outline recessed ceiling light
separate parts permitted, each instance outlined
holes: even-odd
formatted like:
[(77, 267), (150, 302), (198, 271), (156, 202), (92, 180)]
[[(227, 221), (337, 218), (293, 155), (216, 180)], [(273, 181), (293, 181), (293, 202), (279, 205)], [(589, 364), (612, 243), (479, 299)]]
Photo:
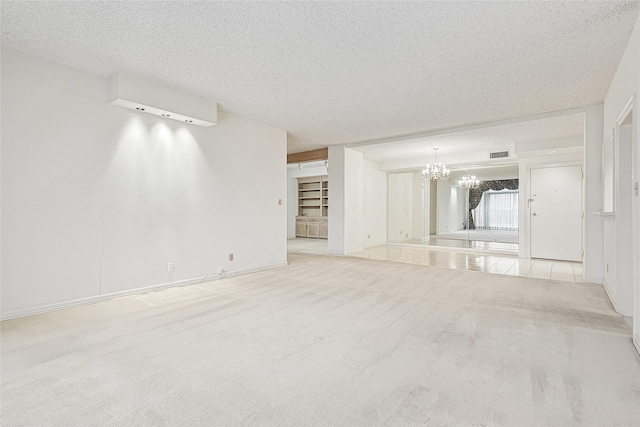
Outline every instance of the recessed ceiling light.
[(549, 153), (547, 154), (553, 154), (558, 153), (558, 150), (552, 150), (547, 152)]
[(141, 79), (119, 71), (111, 80), (110, 84), (111, 104), (121, 106), (142, 113), (151, 114), (156, 117), (161, 117), (203, 127), (209, 127), (217, 124), (217, 103), (211, 100), (167, 87), (149, 80)]

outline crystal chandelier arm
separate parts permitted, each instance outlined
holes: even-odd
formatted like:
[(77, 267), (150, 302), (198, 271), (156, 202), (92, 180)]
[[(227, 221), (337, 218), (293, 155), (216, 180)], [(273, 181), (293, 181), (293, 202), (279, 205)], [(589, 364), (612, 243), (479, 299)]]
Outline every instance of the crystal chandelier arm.
[(434, 161), (433, 165), (427, 164), (427, 165), (423, 172), (423, 178), (431, 180), (446, 180), (449, 178), (450, 172), (448, 168), (444, 164), (437, 161), (437, 152), (438, 148), (434, 146)]

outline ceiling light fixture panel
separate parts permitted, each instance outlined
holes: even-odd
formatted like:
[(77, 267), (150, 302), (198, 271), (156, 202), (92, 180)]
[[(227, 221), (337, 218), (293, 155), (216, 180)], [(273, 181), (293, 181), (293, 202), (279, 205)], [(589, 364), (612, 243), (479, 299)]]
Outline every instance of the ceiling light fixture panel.
[(209, 127), (217, 124), (217, 102), (158, 84), (158, 83), (136, 77), (124, 72), (118, 72), (111, 81), (111, 104), (120, 106), (134, 110), (155, 115), (173, 120), (205, 127)]

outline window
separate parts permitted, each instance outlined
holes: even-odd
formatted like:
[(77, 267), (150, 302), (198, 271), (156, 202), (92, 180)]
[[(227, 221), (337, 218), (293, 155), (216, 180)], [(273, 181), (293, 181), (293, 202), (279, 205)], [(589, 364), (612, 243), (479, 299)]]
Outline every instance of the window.
[(477, 207), (473, 211), (473, 217), (476, 229), (499, 230), (518, 230), (518, 190), (505, 190), (497, 191), (489, 190), (484, 192), (482, 197)]

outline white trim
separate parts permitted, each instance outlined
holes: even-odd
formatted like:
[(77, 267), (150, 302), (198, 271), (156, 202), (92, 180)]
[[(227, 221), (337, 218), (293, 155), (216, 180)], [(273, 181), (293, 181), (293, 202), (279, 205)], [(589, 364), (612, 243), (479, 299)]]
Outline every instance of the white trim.
[(619, 312), (615, 299), (612, 294), (611, 294), (605, 281), (603, 281), (602, 284), (602, 286), (612, 305), (614, 309), (618, 314)]
[[(327, 254), (334, 255), (348, 256), (354, 254), (361, 253), (364, 251), (361, 249), (355, 249), (357, 250), (345, 251), (327, 250)], [(373, 245), (375, 246), (370, 246), (372, 247), (379, 246), (381, 245)]]
[(271, 269), (284, 267), (289, 264), (285, 262), (260, 267), (237, 271), (227, 272), (220, 275), (216, 274), (167, 283), (160, 284), (137, 288), (67, 301), (40, 306), (1, 313), (0, 318), (2, 321), (21, 317), (33, 315), (91, 304), (98, 303), (107, 300), (128, 295), (139, 294), (171, 287), (185, 286), (210, 281), (242, 275)]
[(387, 242), (383, 242), (379, 243), (375, 243), (363, 246), (363, 252), (366, 248), (367, 249), (384, 245)]
[(616, 212), (602, 211), (595, 211), (591, 214), (605, 218), (615, 219), (616, 214), (614, 213)]
[(584, 277), (584, 282), (587, 283), (591, 284), (602, 285), (603, 283), (602, 278), (600, 277), (596, 277), (593, 276), (589, 277)]
[[(640, 113), (638, 110), (638, 93), (634, 92), (630, 101), (632, 110), (632, 118), (634, 126), (632, 129), (632, 199), (636, 200), (632, 202), (632, 255), (636, 260), (640, 254), (640, 198), (636, 192), (634, 199), (633, 189), (634, 185), (638, 185), (638, 181), (640, 181), (640, 135), (638, 135)], [(632, 314), (633, 312), (633, 323), (632, 332), (634, 344), (639, 354), (640, 352), (640, 329), (640, 318), (640, 265), (636, 262), (632, 271), (633, 301)]]
[[(638, 198), (633, 196), (633, 184), (637, 182), (640, 171), (638, 171), (638, 158), (640, 155), (638, 147), (637, 123), (639, 115), (637, 112), (636, 103), (637, 93), (633, 92), (630, 98), (617, 117), (615, 130), (616, 140), (616, 146), (619, 146), (618, 141), (620, 137), (620, 127), (631, 113), (632, 124), (631, 129), (631, 184), (632, 188), (631, 197), (631, 237), (632, 235), (631, 248), (632, 260), (636, 260), (640, 249), (640, 224), (638, 224), (638, 215), (637, 210), (639, 206)], [(632, 335), (640, 332), (635, 330), (635, 326), (638, 322), (636, 316), (640, 316), (636, 309), (637, 301), (640, 296), (640, 267), (637, 262), (633, 262), (631, 274), (632, 298), (631, 305), (632, 331)], [(615, 184), (616, 194), (619, 183), (619, 170), (616, 166)], [(620, 165), (619, 152), (620, 148), (616, 149), (616, 165)], [(634, 335), (634, 344), (638, 350), (637, 342)]]
[(357, 249), (355, 250), (345, 251), (344, 255), (348, 256), (351, 255), (364, 252), (363, 251), (363, 249)]
[(412, 139), (429, 137), (476, 130), (518, 123), (576, 114), (585, 113), (590, 106), (580, 107), (565, 110), (561, 110), (501, 120), (479, 123), (463, 126), (457, 126), (438, 129), (431, 131), (422, 132), (399, 135), (385, 138), (372, 139), (357, 141), (345, 144), (346, 148), (354, 148), (364, 146), (402, 141)]
[(611, 161), (612, 175), (611, 180), (612, 178), (612, 194), (611, 196), (612, 202), (610, 211), (602, 211), (615, 214), (617, 186), (617, 173), (618, 159), (616, 143), (616, 132), (617, 126), (612, 129), (610, 137), (603, 141), (602, 146), (600, 179), (601, 183), (602, 199), (601, 208), (605, 210), (605, 173), (607, 169), (607, 165), (605, 161), (606, 147), (610, 143), (612, 147), (612, 157)]
[(626, 118), (630, 111), (633, 109), (635, 97), (635, 93), (634, 92), (629, 100), (621, 112), (616, 120), (616, 123), (619, 127)]

